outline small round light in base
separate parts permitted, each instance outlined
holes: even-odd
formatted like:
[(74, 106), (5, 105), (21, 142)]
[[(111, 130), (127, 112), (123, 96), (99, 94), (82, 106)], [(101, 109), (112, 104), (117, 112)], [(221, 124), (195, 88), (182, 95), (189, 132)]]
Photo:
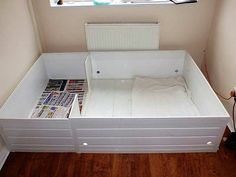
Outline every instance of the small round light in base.
[(88, 146), (88, 143), (84, 143), (81, 145), (85, 146)]
[(213, 142), (209, 141), (208, 143), (207, 141), (207, 145), (213, 145)]

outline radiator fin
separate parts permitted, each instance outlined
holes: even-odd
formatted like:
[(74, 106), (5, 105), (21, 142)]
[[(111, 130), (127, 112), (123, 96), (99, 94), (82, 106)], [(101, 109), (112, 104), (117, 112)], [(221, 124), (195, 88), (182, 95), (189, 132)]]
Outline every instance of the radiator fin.
[(154, 50), (159, 49), (159, 23), (152, 23), (134, 24), (130, 24), (86, 24), (85, 29), (86, 31), (87, 47), (89, 51), (108, 50)]

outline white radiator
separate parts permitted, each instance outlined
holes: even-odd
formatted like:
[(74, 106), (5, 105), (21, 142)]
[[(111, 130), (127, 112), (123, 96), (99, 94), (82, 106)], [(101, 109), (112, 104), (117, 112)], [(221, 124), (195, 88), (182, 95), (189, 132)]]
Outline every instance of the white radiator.
[(92, 23), (94, 24), (86, 24), (85, 27), (86, 33), (87, 47), (89, 51), (106, 50), (152, 50), (159, 49), (159, 23), (124, 23), (98, 24)]

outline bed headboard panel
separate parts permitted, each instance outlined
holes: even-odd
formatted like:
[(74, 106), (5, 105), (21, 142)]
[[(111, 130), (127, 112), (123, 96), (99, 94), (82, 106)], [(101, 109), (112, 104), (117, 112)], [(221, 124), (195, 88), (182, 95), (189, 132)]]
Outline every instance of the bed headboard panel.
[(109, 52), (90, 52), (90, 55), (92, 63), (92, 75), (94, 79), (131, 79), (137, 76), (160, 77), (167, 77), (174, 76), (182, 74), (185, 52), (186, 51), (125, 51), (111, 51)]
[(87, 43), (87, 47), (89, 51), (101, 51), (107, 50), (111, 51), (122, 50), (155, 50), (159, 49), (159, 23), (105, 23), (107, 24), (101, 23), (90, 23), (85, 25), (86, 37)]

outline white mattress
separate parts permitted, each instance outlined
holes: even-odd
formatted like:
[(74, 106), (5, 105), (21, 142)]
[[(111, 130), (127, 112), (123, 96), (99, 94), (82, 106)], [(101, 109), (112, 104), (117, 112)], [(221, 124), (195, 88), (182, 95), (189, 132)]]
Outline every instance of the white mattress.
[(82, 115), (86, 116), (103, 117), (136, 116), (134, 117), (145, 116), (195, 116), (200, 114), (191, 99), (191, 95), (186, 86), (184, 79), (181, 77), (161, 79), (157, 79), (138, 77), (132, 80), (107, 80), (98, 79), (92, 80), (92, 87), (90, 91), (90, 94), (83, 109)]
[(99, 80), (92, 80), (92, 88), (89, 93), (88, 98), (85, 103), (82, 113), (85, 116), (101, 116), (105, 117), (124, 116), (131, 116), (131, 100), (132, 92), (133, 80), (103, 80), (97, 79)]
[(183, 78), (179, 76), (180, 77), (162, 78), (155, 78), (136, 77), (133, 85), (132, 98), (132, 115), (135, 116), (195, 116), (200, 115), (195, 105), (192, 101), (190, 91), (189, 91)]

